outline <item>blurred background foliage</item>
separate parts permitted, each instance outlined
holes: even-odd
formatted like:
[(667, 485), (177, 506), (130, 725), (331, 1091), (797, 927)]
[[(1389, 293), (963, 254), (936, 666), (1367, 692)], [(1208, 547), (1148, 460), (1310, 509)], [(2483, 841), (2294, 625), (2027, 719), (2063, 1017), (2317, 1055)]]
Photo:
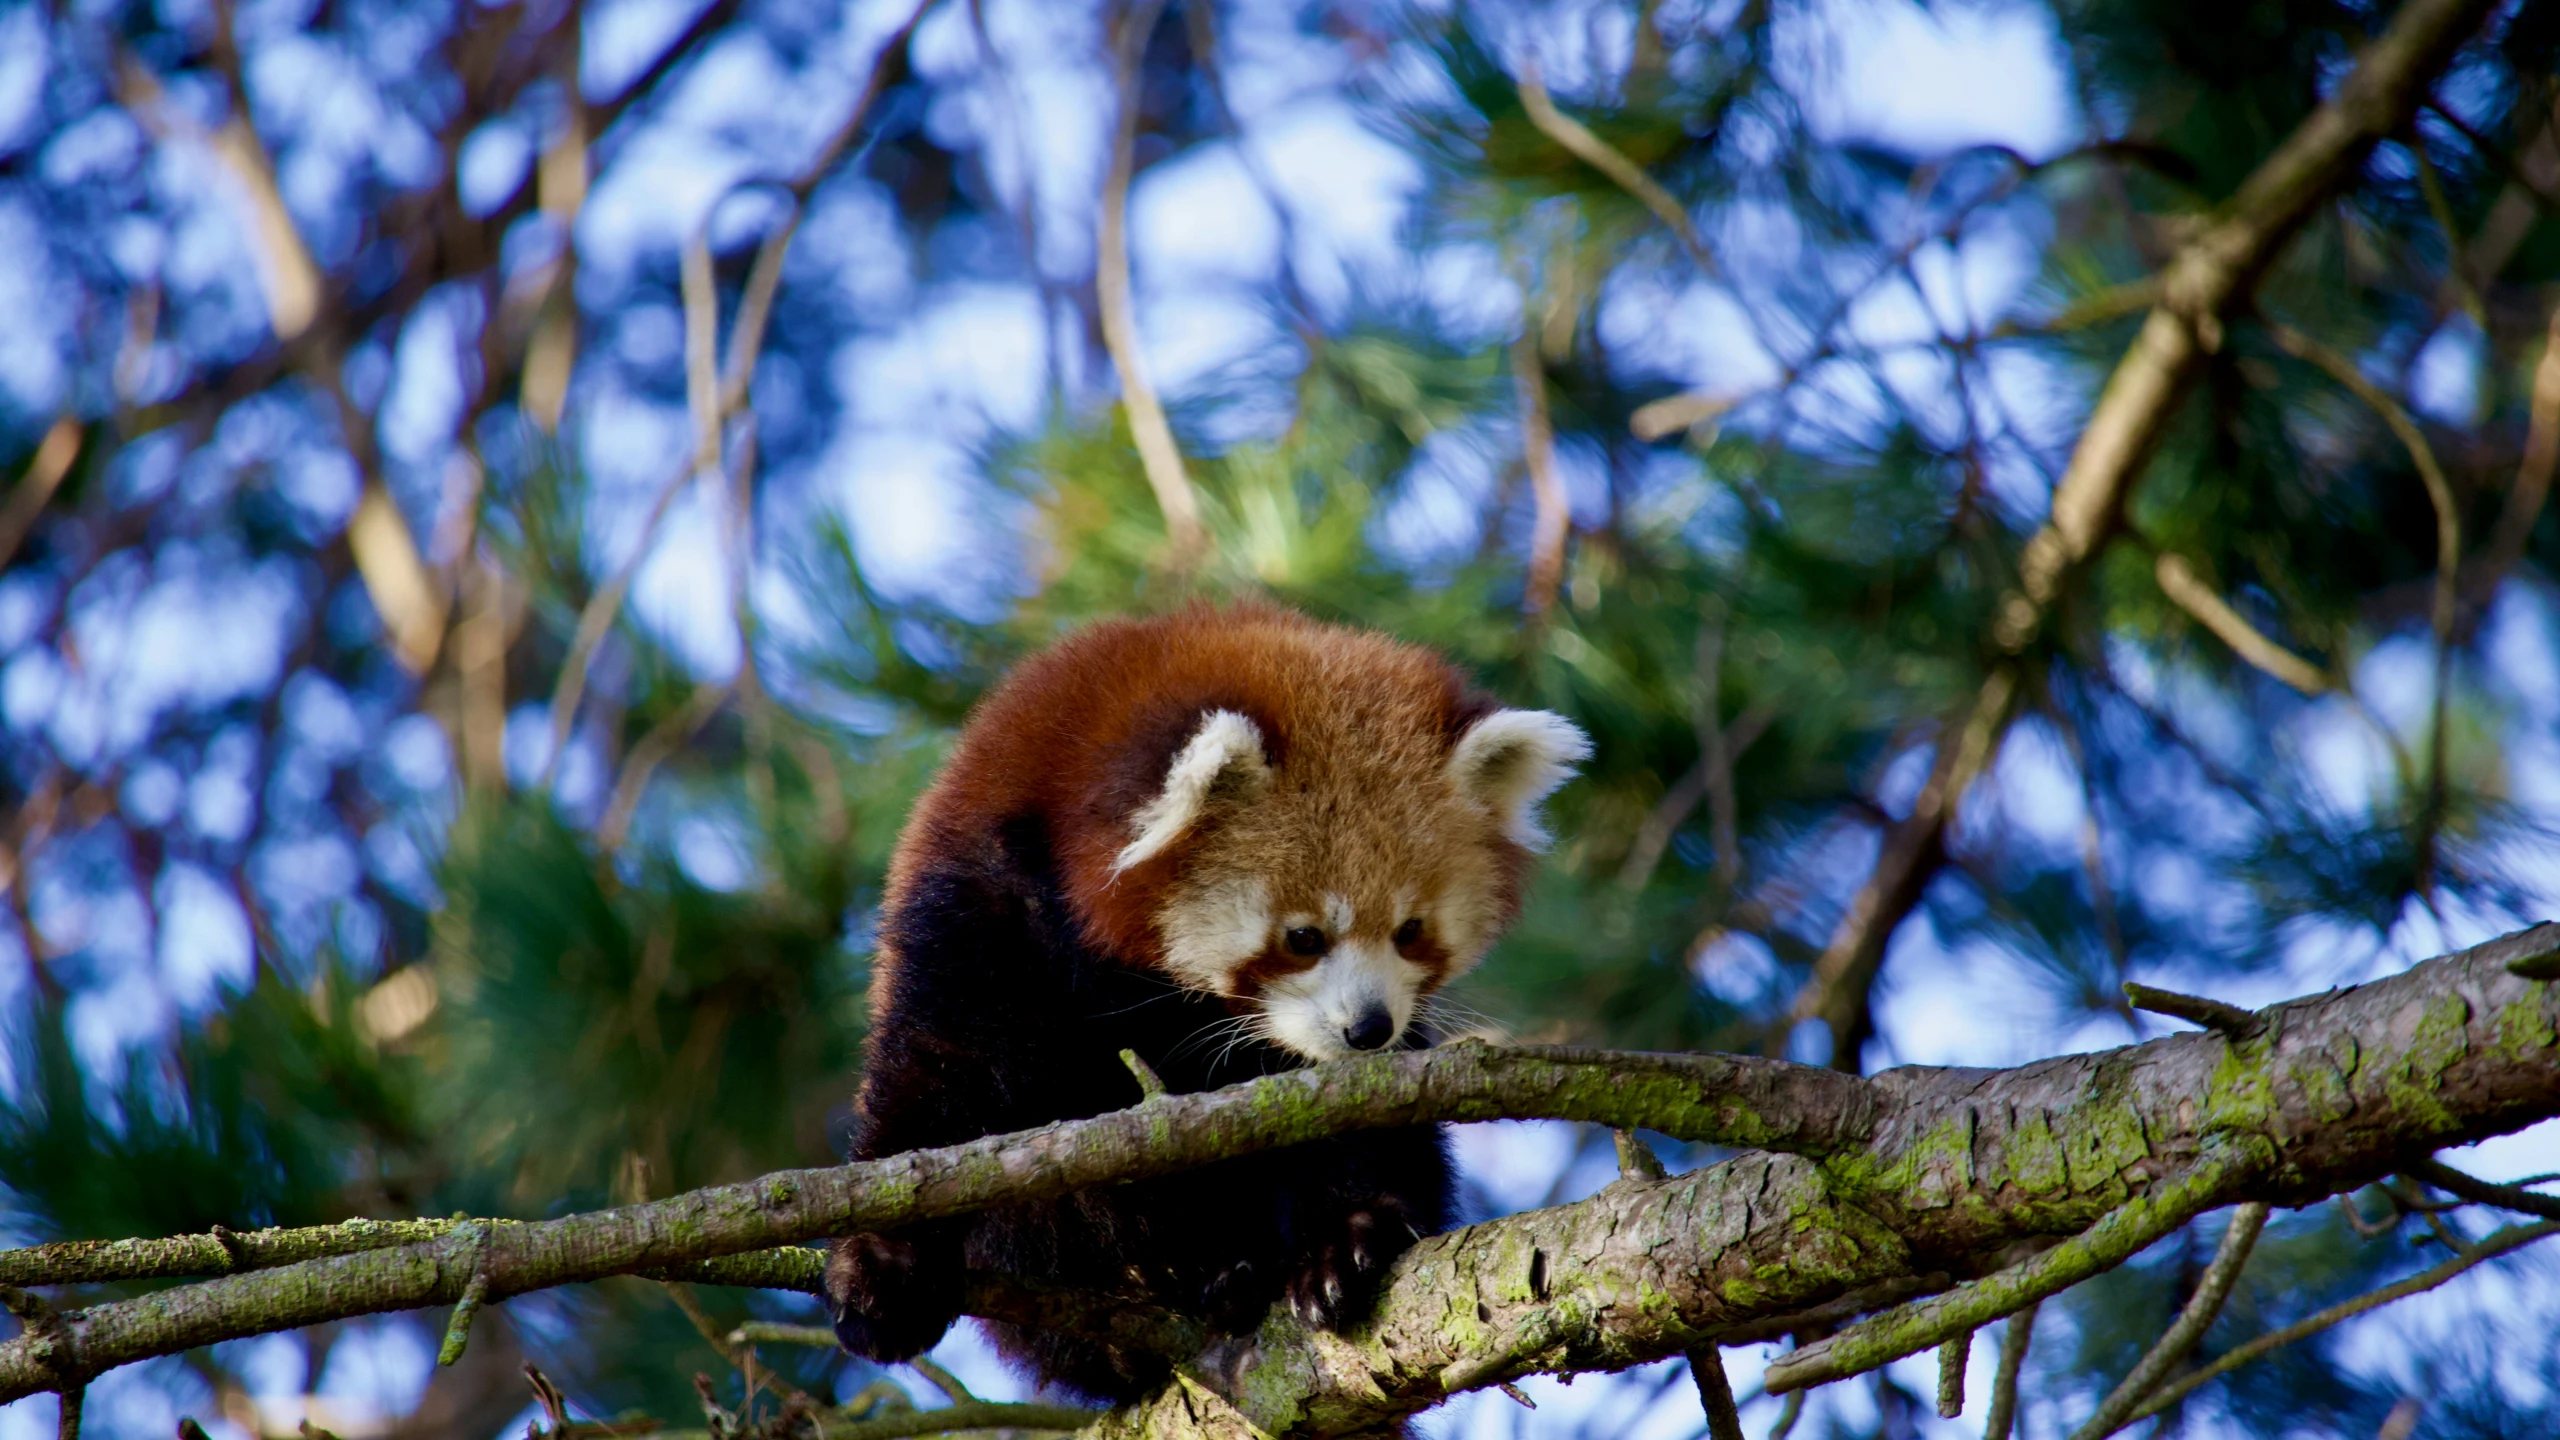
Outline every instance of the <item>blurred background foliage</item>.
[[(2129, 976), (2246, 999), (2347, 981), (2550, 912), (2560, 773), (2559, 525), (2543, 505), (2559, 388), (2528, 441), (2560, 273), (2560, 6), (2507, 4), (2283, 255), (2020, 666), (2019, 702), (1856, 995), (1849, 1034), (1797, 1018), (1812, 963), (1995, 664), (1990, 624), (2095, 393), (2139, 325), (2147, 278), (2321, 98), (2389, 7), (2335, 0), (2062, 0), (1912, 9), (1893, 0), (1461, 6), (928, 4), (108, 0), (0, 13), (0, 451), (1, 931), (0, 1218), (16, 1242), (455, 1212), (543, 1216), (826, 1160), (858, 1066), (871, 915), (896, 829), (973, 699), (1014, 658), (1093, 616), (1260, 595), (1439, 646), (1509, 700), (1573, 715), (1599, 742), (1520, 927), (1452, 1000), (1462, 1017), (1528, 1040), (1765, 1051), (1847, 1066), (2012, 1060), (2144, 1034), (2116, 988)], [(175, 1407), (252, 1434), (491, 1435), (520, 1415), (530, 1354), (591, 1414), (691, 1415), (696, 1370), (734, 1375), (669, 1293), (634, 1280), (519, 1301), (430, 1386), (413, 1318), (223, 1347), (98, 1387), (92, 1429), (163, 1433)], [(2551, 1433), (2552, 1360), (2529, 1255), (2428, 1322), (2392, 1310), (2201, 1392), (2181, 1421), (2197, 1434), (2376, 1434), (2414, 1396), (2419, 1436)], [(2061, 1434), (2140, 1354), (2212, 1252), (2203, 1226), (2046, 1310), (2025, 1434)], [(2059, 116), (2028, 138), (1902, 133), (1858, 119), (1935, 27), (2029, 37), (2026, 67), (1942, 83), (2054, 89)], [(2208, 1352), (2431, 1262), (2417, 1219), (2367, 1234), (2326, 1209), (2282, 1218)], [(1577, 1410), (1453, 1409), (1431, 1428), (1688, 1434), (1687, 1388), (1649, 1375)], [(1600, 1141), (1468, 1149), (1480, 1211), (1585, 1191)], [(1903, 1436), (1943, 1429), (1899, 1368), (1816, 1400), (1798, 1434)], [(1113, 251), (1097, 222), (1123, 104), (1139, 340), (1114, 342)], [(1161, 403), (1206, 540), (1182, 546), (1145, 433)], [(877, 1377), (840, 1355), (767, 1356), (804, 1385), (850, 1394)], [(2457, 516), (2459, 565), (2440, 575), (2436, 508), (2396, 414), (2421, 438)], [(1577, 129), (1648, 175), (1682, 226), (1557, 138)], [(703, 1292), (707, 1324), (809, 1314), (786, 1297)], [(2232, 622), (2292, 654), (2291, 685), (2225, 643)], [(2177, 561), (2222, 611), (2162, 588)]]

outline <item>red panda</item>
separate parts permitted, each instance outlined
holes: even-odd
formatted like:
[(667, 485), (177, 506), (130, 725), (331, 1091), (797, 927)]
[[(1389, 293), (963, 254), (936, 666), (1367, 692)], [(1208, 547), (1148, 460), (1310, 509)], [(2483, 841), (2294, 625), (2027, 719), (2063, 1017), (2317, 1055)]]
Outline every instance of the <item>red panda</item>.
[[(982, 701), (899, 839), (882, 907), (853, 1152), (861, 1160), (1125, 1108), (1140, 1095), (1118, 1052), (1134, 1049), (1175, 1092), (1202, 1090), (1309, 1063), (1430, 1042), (1425, 1003), (1479, 959), (1515, 914), (1541, 833), (1537, 807), (1590, 752), (1583, 732), (1556, 714), (1502, 708), (1428, 650), (1272, 607), (1197, 607), (1167, 617), (1097, 623), (1025, 662)], [(977, 1266), (1071, 1288), (1131, 1293), (1206, 1318), (1219, 1333), (1249, 1333), (1277, 1300), (1314, 1325), (1358, 1319), (1383, 1268), (1417, 1238), (1448, 1224), (1452, 1176), (1438, 1128), (1363, 1132), (1149, 1181), (836, 1241), (826, 1286), (841, 1343), (876, 1361), (904, 1360), (934, 1345), (957, 1316), (964, 1270)], [(1049, 1384), (1105, 1399), (1129, 1399), (1167, 1378), (1163, 1363), (1085, 1337), (991, 1326), (998, 1348)]]

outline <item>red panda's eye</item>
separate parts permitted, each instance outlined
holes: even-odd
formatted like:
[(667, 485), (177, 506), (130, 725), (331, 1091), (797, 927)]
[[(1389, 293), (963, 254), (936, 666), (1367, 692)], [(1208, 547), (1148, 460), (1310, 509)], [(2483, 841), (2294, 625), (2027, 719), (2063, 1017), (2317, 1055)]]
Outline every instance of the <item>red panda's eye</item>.
[(1423, 922), (1418, 916), (1404, 921), (1393, 934), (1393, 941), (1400, 948), (1409, 948), (1420, 940), (1423, 928)]
[(1322, 955), (1327, 948), (1327, 938), (1322, 930), (1312, 927), (1297, 927), (1289, 930), (1284, 937), (1286, 947), (1291, 953), (1301, 956), (1312, 957)]

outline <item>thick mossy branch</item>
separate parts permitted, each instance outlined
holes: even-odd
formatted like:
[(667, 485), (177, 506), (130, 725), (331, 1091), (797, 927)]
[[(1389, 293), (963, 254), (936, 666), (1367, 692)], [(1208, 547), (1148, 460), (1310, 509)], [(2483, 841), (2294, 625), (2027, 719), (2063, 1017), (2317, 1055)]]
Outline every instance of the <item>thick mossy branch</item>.
[(69, 1241), (0, 1252), (0, 1285), (25, 1286), (104, 1282), (131, 1279), (216, 1276), (439, 1239), (465, 1222), (447, 1219), (388, 1221), (356, 1219), (337, 1225), (241, 1232), (225, 1230), (159, 1239)]
[[(1397, 1265), (1371, 1324), (1349, 1336), (1307, 1332), (1281, 1318), (1198, 1374), (1215, 1395), (1183, 1387), (1115, 1416), (1100, 1433), (1314, 1436), (1369, 1431), (1463, 1390), (1534, 1374), (1621, 1369), (1719, 1342), (1733, 1344), (1887, 1305), (1950, 1271), (1987, 1278), (1843, 1336), (1828, 1354), (1879, 1362), (1981, 1324), (2117, 1259), (2199, 1211), (2251, 1198), (2295, 1205), (2405, 1170), (2408, 1153), (2459, 1144), (2560, 1113), (2560, 988), (2512, 976), (2505, 962), (2560, 941), (2560, 926), (2542, 926), (2374, 983), (2256, 1011), (2248, 1039), (2188, 1032), (2107, 1053), (2065, 1057), (2007, 1071), (1908, 1068), (1874, 1077), (1883, 1099), (1870, 1145), (1815, 1158), (1754, 1153), (1659, 1182), (1622, 1180), (1583, 1203), (1498, 1220), (1423, 1242)], [(1990, 1275), (2021, 1246), (2053, 1245), (2015, 1272)]]
[[(659, 1201), (543, 1222), (448, 1225), (431, 1238), (384, 1247), (379, 1229), (365, 1228), (319, 1257), (248, 1271), (218, 1242), (152, 1257), (166, 1276), (184, 1255), (202, 1259), (218, 1280), (79, 1313), (68, 1352), (38, 1356), (27, 1337), (0, 1345), (0, 1403), (136, 1360), (325, 1320), (459, 1302), (479, 1272), (487, 1300), (619, 1274), (652, 1273), (695, 1262), (1159, 1174), (1353, 1130), (1443, 1120), (1554, 1118), (1645, 1128), (1697, 1143), (1827, 1152), (1861, 1143), (1873, 1121), (1873, 1087), (1858, 1078), (1748, 1057), (1623, 1054), (1559, 1048), (1465, 1046), (1362, 1058), (1270, 1077), (1216, 1092), (1171, 1096), (1102, 1117), (832, 1169), (785, 1172)], [(104, 1270), (80, 1271), (57, 1252), (48, 1262), (53, 1284), (134, 1274), (128, 1250), (109, 1245)]]
[[(1176, 1423), (1165, 1407), (1245, 1433), (1324, 1435), (1374, 1429), (1462, 1390), (1534, 1373), (1615, 1369), (1903, 1299), (1952, 1275), (1988, 1274), (2016, 1247), (2081, 1237), (2102, 1264), (2126, 1249), (2113, 1233), (2245, 1198), (2296, 1204), (2405, 1170), (2410, 1156), (2560, 1115), (2560, 992), (2510, 973), (2506, 962), (2560, 942), (2560, 926), (2545, 926), (2369, 984), (2258, 1011), (2247, 1039), (2198, 1032), (2001, 1071), (1906, 1068), (1867, 1080), (1774, 1062), (1466, 1047), (1332, 1065), (1207, 1095), (1167, 1096), (1138, 1110), (864, 1166), (785, 1174), (647, 1205), (294, 1263), (62, 1315), (59, 1327), (0, 1344), (0, 1399), (70, 1384), (103, 1368), (220, 1339), (459, 1298), (485, 1242), (491, 1298), (613, 1274), (814, 1289), (818, 1252), (761, 1247), (1147, 1174), (1362, 1126), (1498, 1116), (1559, 1116), (1729, 1143), (1788, 1143), (1807, 1153), (1756, 1152), (1668, 1179), (1626, 1178), (1583, 1203), (1511, 1217), (1421, 1242), (1396, 1266), (1371, 1322), (1353, 1335), (1311, 1333), (1276, 1315), (1255, 1338), (1205, 1352), (1191, 1322), (985, 1278), (969, 1308), (1039, 1325), (1130, 1325), (1126, 1343), (1200, 1357), (1181, 1388), (1106, 1423)], [(2045, 1289), (1992, 1278), (1946, 1296), (1952, 1318), (1923, 1325), (1918, 1349)]]

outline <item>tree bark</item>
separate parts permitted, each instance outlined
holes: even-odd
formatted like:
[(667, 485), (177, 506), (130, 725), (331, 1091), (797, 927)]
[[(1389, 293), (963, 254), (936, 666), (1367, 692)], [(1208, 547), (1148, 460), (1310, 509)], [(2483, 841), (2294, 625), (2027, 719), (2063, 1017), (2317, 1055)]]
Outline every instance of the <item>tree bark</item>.
[[(0, 1400), (76, 1385), (107, 1368), (216, 1341), (365, 1313), (451, 1303), (481, 1274), (489, 1299), (616, 1274), (680, 1269), (693, 1278), (794, 1285), (808, 1256), (744, 1251), (1152, 1174), (1344, 1130), (1431, 1120), (1544, 1116), (1651, 1129), (1753, 1151), (1670, 1179), (1624, 1179), (1583, 1203), (1514, 1216), (1422, 1241), (1397, 1265), (1371, 1321), (1349, 1335), (1310, 1332), (1275, 1314), (1256, 1335), (1201, 1354), (1178, 1385), (1102, 1423), (1108, 1433), (1342, 1435), (1383, 1428), (1454, 1393), (1531, 1374), (1621, 1369), (1712, 1343), (1745, 1343), (1969, 1282), (1841, 1333), (1829, 1352), (1863, 1366), (1927, 1348), (2002, 1304), (2014, 1309), (2083, 1272), (1998, 1266), (2010, 1253), (2067, 1238), (2135, 1230), (2240, 1199), (2300, 1204), (2383, 1177), (2423, 1155), (2560, 1114), (2560, 994), (2508, 966), (2560, 949), (2560, 925), (2543, 925), (2365, 986), (2273, 1006), (2245, 1034), (2191, 1033), (2004, 1070), (1911, 1067), (1867, 1079), (1767, 1060), (1465, 1046), (1328, 1065), (1206, 1094), (1163, 1097), (1095, 1119), (832, 1170), (789, 1172), (643, 1205), (535, 1224), (466, 1222), (436, 1239), (284, 1264), (73, 1312), (0, 1345)], [(34, 1284), (97, 1278), (67, 1246), (0, 1257), (0, 1272)], [(148, 1246), (88, 1249), (141, 1274)]]

